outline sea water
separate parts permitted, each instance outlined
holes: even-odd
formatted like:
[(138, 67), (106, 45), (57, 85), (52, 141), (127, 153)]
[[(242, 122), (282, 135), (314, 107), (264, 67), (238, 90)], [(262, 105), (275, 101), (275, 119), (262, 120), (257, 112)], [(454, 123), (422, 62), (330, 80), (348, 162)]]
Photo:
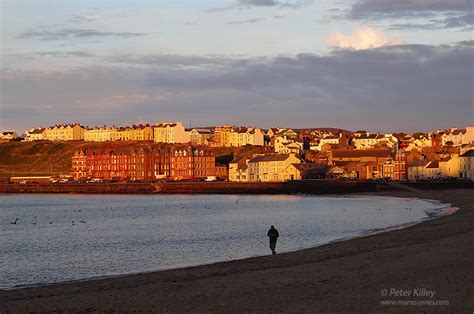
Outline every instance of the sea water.
[(280, 233), (276, 252), (288, 252), (321, 245), (333, 241), (362, 235), (378, 230), (415, 223), (451, 213), (452, 207), (438, 202), (418, 199), (368, 196), (352, 197), (318, 196), (174, 195), (0, 195), (0, 289), (84, 279), (98, 277), (168, 269), (270, 254), (267, 235), (270, 225), (274, 225)]

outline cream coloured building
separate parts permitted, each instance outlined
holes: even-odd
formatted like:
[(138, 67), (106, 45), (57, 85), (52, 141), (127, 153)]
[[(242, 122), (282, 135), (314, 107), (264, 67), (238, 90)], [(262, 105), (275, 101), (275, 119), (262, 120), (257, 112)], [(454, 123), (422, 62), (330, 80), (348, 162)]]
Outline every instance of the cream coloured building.
[(242, 157), (244, 158), (239, 158), (232, 160), (229, 164), (229, 181), (234, 182), (247, 182), (249, 181), (248, 172), (248, 163), (249, 159)]
[(248, 182), (280, 182), (286, 180), (283, 176), (283, 172), (289, 165), (301, 163), (301, 160), (293, 154), (272, 154), (268, 155), (257, 155), (249, 160), (247, 164), (248, 166)]
[(18, 134), (16, 132), (12, 131), (7, 131), (5, 132), (1, 132), (0, 135), (0, 139), (5, 140), (10, 140), (14, 139), (18, 137)]
[(352, 139), (352, 143), (355, 149), (370, 149), (379, 144), (383, 143), (388, 147), (392, 148), (398, 143), (398, 139), (391, 134), (372, 134), (366, 133), (368, 134), (363, 134), (356, 136)]
[(45, 128), (33, 128), (28, 131), (25, 131), (25, 141), (35, 141), (44, 140), (44, 134)]
[(130, 129), (130, 140), (135, 141), (153, 141), (154, 137), (154, 133), (153, 129), (150, 125), (146, 124), (147, 125), (143, 125), (139, 124), (141, 125), (133, 125)]
[(432, 179), (441, 177), (441, 174), (439, 166), (439, 162), (437, 161), (418, 160), (409, 165), (407, 169), (408, 175), (408, 179), (413, 181), (424, 180)]
[(84, 130), (84, 141), (99, 142), (109, 141), (113, 141), (117, 140), (117, 133), (118, 129), (114, 126), (110, 127), (103, 126), (105, 127), (98, 127)]
[(340, 144), (342, 134), (338, 135), (327, 135), (324, 137), (320, 139), (318, 144), (315, 148), (315, 150), (321, 151), (323, 146), (323, 145), (330, 144)]
[(439, 166), (440, 172), (443, 177), (448, 177), (455, 178), (459, 177), (460, 160), (459, 156), (455, 155), (454, 155), (450, 157), (439, 161)]
[(474, 180), (474, 150), (470, 150), (459, 156), (459, 168), (458, 172), (459, 174), (459, 178), (465, 179)]
[(278, 136), (274, 138), (274, 151), (279, 154), (301, 154), (303, 150), (303, 143), (301, 140), (292, 138), (293, 139), (290, 139), (285, 136)]
[(196, 128), (189, 130), (190, 139), (191, 143), (201, 145), (208, 145), (213, 135), (213, 133), (211, 129), (203, 128)]
[(442, 142), (443, 145), (447, 145), (447, 143), (452, 143), (453, 146), (460, 146), (464, 144), (469, 144), (474, 142), (474, 126), (466, 126), (464, 129), (452, 128), (447, 132), (441, 136)]
[(186, 143), (190, 142), (190, 134), (186, 131), (182, 122), (158, 122), (154, 128), (154, 141), (161, 143)]
[(49, 127), (44, 130), (43, 137), (45, 140), (56, 141), (65, 141), (84, 140), (84, 134), (85, 128), (79, 124), (60, 124)]
[(238, 147), (248, 145), (264, 146), (264, 137), (265, 133), (259, 128), (247, 127), (236, 127), (228, 125), (223, 125), (225, 126), (216, 127), (214, 131), (214, 142), (216, 146), (225, 147)]
[(432, 141), (431, 137), (422, 135), (415, 139), (411, 141), (405, 149), (407, 151), (415, 150), (420, 151), (424, 148), (428, 147), (432, 147)]

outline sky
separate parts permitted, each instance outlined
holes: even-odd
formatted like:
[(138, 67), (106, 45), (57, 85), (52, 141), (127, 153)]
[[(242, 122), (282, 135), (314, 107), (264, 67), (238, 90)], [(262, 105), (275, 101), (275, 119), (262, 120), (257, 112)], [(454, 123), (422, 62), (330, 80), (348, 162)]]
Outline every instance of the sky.
[(263, 127), (337, 127), (350, 130), (364, 129), (383, 132), (404, 132), (427, 131), (474, 124), (474, 0), (167, 0), (101, 0), (0, 0), (1, 19), (0, 98), (0, 131), (14, 130), (20, 133), (34, 127), (45, 127), (58, 123), (78, 123), (91, 127), (101, 125), (126, 125), (177, 120), (194, 127), (227, 124)]

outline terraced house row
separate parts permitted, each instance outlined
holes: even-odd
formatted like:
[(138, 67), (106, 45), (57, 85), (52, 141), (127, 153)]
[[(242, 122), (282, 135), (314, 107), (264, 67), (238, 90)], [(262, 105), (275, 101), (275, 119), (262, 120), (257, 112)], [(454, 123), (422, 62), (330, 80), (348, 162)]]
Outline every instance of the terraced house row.
[(159, 143), (192, 143), (195, 145), (206, 145), (214, 147), (236, 147), (248, 145), (264, 145), (264, 138), (265, 134), (260, 128), (246, 127), (238, 127), (226, 125), (220, 127), (204, 128), (185, 128), (182, 122), (159, 122), (154, 125), (147, 124), (134, 125), (125, 127), (107, 126), (87, 128), (78, 124), (64, 124), (51, 126), (47, 128), (34, 128), (25, 132), (25, 141), (37, 141), (41, 140), (60, 141), (78, 141), (97, 142), (120, 141), (153, 141)]
[(92, 149), (76, 151), (72, 159), (72, 166), (71, 175), (76, 180), (86, 180), (94, 178), (104, 180), (121, 180), (150, 181), (160, 179), (180, 180), (212, 177), (227, 178), (227, 170), (226, 166), (217, 165), (215, 157), (212, 151), (203, 147), (198, 147), (188, 146), (179, 148), (175, 147), (162, 149), (146, 147), (132, 148), (106, 148)]

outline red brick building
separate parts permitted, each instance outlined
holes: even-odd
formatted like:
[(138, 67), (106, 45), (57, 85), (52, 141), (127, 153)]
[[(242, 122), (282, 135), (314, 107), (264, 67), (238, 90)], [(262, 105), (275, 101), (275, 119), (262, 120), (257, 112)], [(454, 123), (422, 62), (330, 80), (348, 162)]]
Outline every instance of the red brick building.
[(393, 179), (398, 181), (399, 180), (403, 180), (407, 179), (407, 167), (406, 162), (407, 164), (406, 155), (400, 152), (395, 155), (394, 162), (394, 164)]
[(227, 167), (215, 164), (215, 157), (212, 151), (204, 147), (174, 147), (163, 149), (153, 149), (148, 147), (132, 148), (110, 149), (92, 149), (85, 152), (82, 151), (76, 152), (72, 159), (72, 175), (74, 179), (79, 180), (94, 178), (106, 180), (115, 180), (126, 179), (140, 181), (146, 181), (167, 178), (173, 180), (204, 178), (210, 176), (223, 177), (227, 177)]

